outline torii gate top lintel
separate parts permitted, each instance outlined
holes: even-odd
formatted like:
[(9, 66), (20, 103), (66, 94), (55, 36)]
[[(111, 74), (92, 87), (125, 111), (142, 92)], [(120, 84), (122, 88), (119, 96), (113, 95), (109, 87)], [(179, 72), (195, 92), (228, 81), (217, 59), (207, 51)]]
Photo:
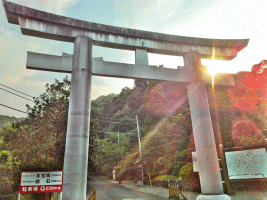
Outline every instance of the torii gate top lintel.
[(13, 3), (3, 0), (3, 5), (5, 9), (7, 17), (9, 23), (18, 24), (21, 28), (23, 34), (62, 41), (73, 42), (76, 37), (82, 35), (89, 36), (94, 40), (94, 44), (100, 46), (130, 50), (134, 50), (137, 48), (143, 48), (152, 53), (158, 53), (162, 54), (183, 56), (191, 50), (196, 50), (200, 53), (202, 58), (212, 58), (212, 49), (214, 45), (216, 48), (216, 59), (226, 60), (230, 60), (236, 57), (238, 52), (248, 45), (249, 39), (216, 39), (200, 38), (180, 36), (132, 29), (106, 25), (91, 22), (70, 18), (41, 11)]

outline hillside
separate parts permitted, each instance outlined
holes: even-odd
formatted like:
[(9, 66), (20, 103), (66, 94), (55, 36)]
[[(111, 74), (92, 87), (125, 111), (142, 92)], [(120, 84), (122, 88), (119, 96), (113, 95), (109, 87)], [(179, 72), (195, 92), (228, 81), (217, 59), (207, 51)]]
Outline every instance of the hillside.
[(6, 126), (10, 125), (15, 122), (23, 121), (25, 118), (21, 118), (11, 117), (3, 115), (0, 115), (0, 129)]
[[(100, 128), (99, 135), (101, 135), (100, 142), (103, 148), (102, 154), (97, 161), (101, 173), (111, 176), (111, 169), (115, 167), (119, 178), (127, 180), (131, 179), (140, 180), (140, 172), (136, 163), (139, 159), (139, 151), (135, 116), (138, 115), (141, 135), (142, 157), (143, 164), (145, 167), (145, 180), (148, 180), (148, 172), (152, 179), (165, 175), (172, 175), (179, 178), (194, 180), (196, 185), (198, 178), (192, 170), (192, 161), (191, 152), (194, 151), (194, 143), (191, 124), (190, 113), (186, 91), (186, 85), (179, 83), (171, 82), (149, 81), (137, 81), (133, 89), (128, 88), (124, 88), (121, 93), (110, 98), (108, 96), (97, 99), (92, 104), (99, 112), (94, 112), (94, 117), (99, 120)], [(210, 85), (206, 85), (207, 89), (214, 132), (221, 132), (223, 143), (225, 149), (249, 149), (253, 148), (266, 147), (267, 126), (265, 86), (262, 82), (267, 73), (258, 74), (247, 72), (241, 72), (235, 75), (235, 86), (215, 86), (214, 93)]]
[[(190, 110), (187, 95), (187, 85), (175, 82), (135, 80), (135, 84), (133, 88), (124, 87), (119, 94), (111, 94), (99, 97), (91, 103), (90, 144), (88, 166), (88, 174), (97, 173), (111, 177), (113, 167), (117, 172), (117, 178), (125, 180), (140, 180), (141, 173), (137, 163), (140, 159), (137, 132), (137, 125), (136, 120), (138, 115), (138, 122), (141, 138), (141, 151), (145, 181), (149, 181), (148, 172), (153, 181), (167, 176), (189, 182), (190, 190), (199, 190), (198, 174), (193, 172), (191, 152), (195, 150), (191, 123)], [(63, 82), (57, 81), (52, 85), (47, 84), (45, 93), (38, 97), (35, 106), (29, 109), (29, 116), (26, 127), (18, 123), (14, 126), (5, 127), (0, 132), (0, 152), (3, 161), (0, 170), (0, 179), (4, 184), (5, 191), (10, 191), (10, 183), (14, 181), (14, 188), (18, 188), (20, 172), (24, 170), (32, 171), (61, 170), (63, 165), (70, 90), (70, 81), (66, 77)], [(266, 147), (267, 125), (266, 83), (266, 71), (260, 69), (260, 73), (254, 72), (241, 72), (235, 75), (235, 86), (215, 86), (214, 93), (210, 85), (206, 85), (214, 132), (221, 132), (224, 149), (251, 149), (261, 147)], [(9, 169), (9, 177), (4, 176)]]

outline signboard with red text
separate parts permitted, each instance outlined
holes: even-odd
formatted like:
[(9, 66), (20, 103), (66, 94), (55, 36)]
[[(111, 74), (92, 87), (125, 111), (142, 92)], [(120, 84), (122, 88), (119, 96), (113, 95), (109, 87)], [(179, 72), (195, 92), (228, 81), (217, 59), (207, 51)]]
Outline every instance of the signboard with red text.
[(56, 192), (60, 192), (62, 191), (63, 179), (63, 171), (53, 171), (49, 172), (45, 171), (47, 172), (21, 172), (21, 180), (19, 189), (19, 193), (37, 193)]

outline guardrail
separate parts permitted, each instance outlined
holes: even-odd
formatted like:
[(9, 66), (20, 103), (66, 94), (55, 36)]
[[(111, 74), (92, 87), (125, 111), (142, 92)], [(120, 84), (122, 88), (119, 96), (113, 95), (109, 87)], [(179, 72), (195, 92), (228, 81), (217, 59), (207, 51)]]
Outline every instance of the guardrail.
[(88, 199), (89, 200), (96, 200), (96, 189), (93, 189), (93, 193), (92, 194)]
[(169, 185), (169, 199), (173, 198), (176, 199), (180, 200), (180, 193), (184, 199), (187, 200), (187, 199), (182, 193), (179, 189), (179, 186), (173, 186)]

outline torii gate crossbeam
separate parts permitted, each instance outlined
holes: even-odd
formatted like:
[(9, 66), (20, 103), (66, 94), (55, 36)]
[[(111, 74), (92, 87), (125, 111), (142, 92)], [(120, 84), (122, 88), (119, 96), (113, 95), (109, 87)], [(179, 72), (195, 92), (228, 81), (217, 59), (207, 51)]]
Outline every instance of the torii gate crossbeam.
[[(104, 25), (65, 17), (29, 8), (3, 0), (3, 4), (7, 16), (8, 22), (19, 25), (23, 34), (49, 39), (63, 41), (74, 42), (74, 52), (71, 70), (67, 71), (72, 73), (72, 85), (71, 90), (65, 153), (64, 164), (64, 173), (63, 196), (63, 200), (79, 200), (86, 199), (87, 167), (89, 136), (91, 79), (93, 72), (97, 75), (104, 75), (116, 77), (148, 78), (142, 74), (142, 66), (149, 72), (153, 71), (148, 65), (148, 52), (171, 55), (184, 56), (185, 66), (181, 73), (174, 71), (174, 76), (163, 75), (171, 69), (153, 73), (149, 78), (156, 79), (164, 76), (166, 81), (171, 77), (177, 81), (188, 83), (188, 93), (196, 151), (198, 157), (201, 189), (203, 195), (199, 195), (197, 199), (230, 199), (230, 197), (223, 194), (223, 190), (217, 154), (207, 97), (205, 85), (206, 80), (201, 68), (201, 58), (212, 58), (212, 51), (215, 46), (215, 59), (221, 59), (230, 60), (237, 56), (238, 52), (247, 46), (249, 40), (228, 40), (196, 38), (171, 35)], [(115, 69), (118, 68), (125, 71), (122, 65), (113, 63), (94, 61), (92, 57), (92, 46), (94, 45), (121, 49), (134, 50), (136, 54), (135, 63), (134, 67), (124, 63), (124, 67), (132, 70), (134, 74), (127, 72), (119, 74)], [(40, 69), (55, 71), (62, 71), (58, 68), (54, 69), (50, 67), (39, 66)], [(27, 65), (30, 68), (38, 68), (30, 59)], [(231, 85), (233, 81), (227, 81), (223, 78), (221, 84)]]

